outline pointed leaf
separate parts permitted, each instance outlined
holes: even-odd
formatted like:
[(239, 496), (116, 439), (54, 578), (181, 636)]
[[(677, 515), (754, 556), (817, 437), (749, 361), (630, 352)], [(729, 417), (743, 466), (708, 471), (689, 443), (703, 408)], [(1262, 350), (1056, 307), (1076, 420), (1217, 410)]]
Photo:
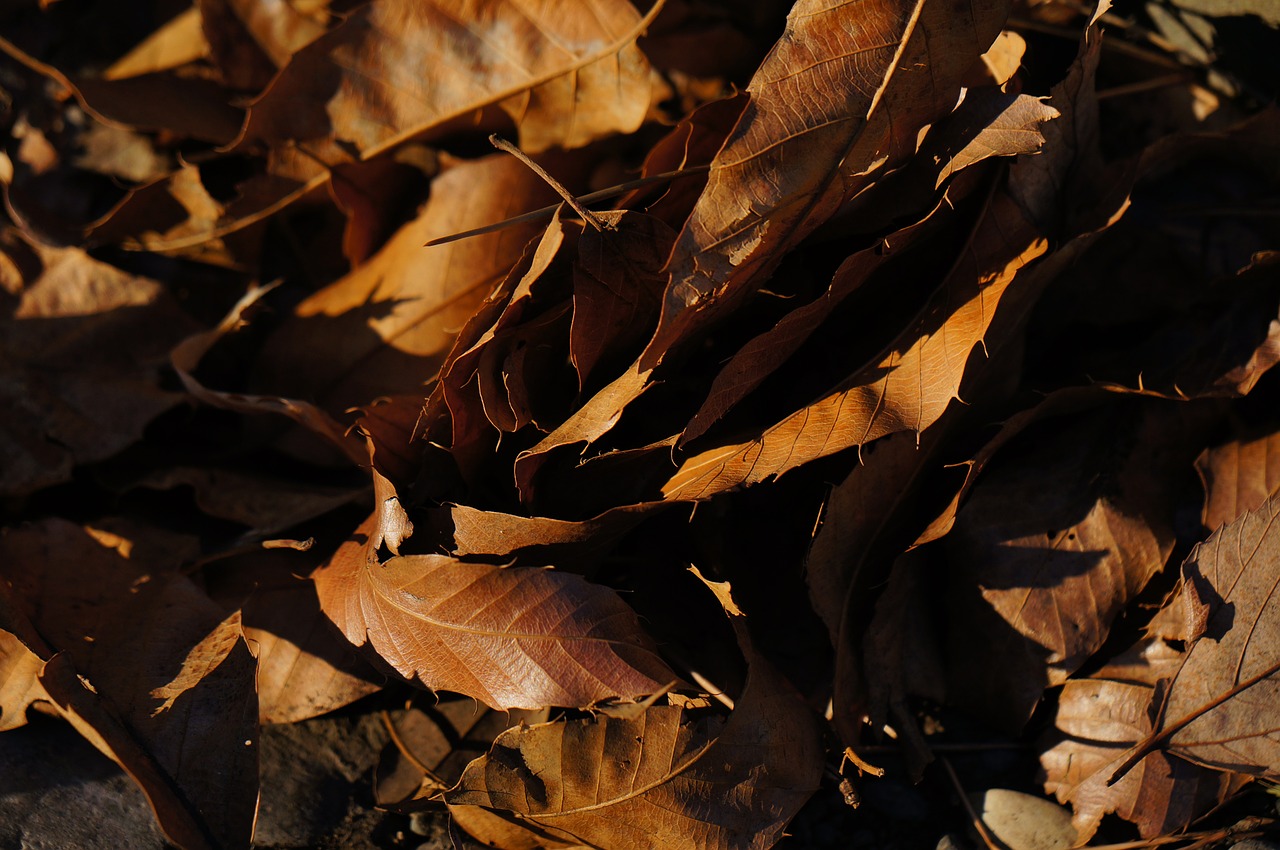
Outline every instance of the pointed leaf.
[(303, 140), (332, 136), (355, 147), (366, 158), (441, 124), (497, 104), (520, 124), (521, 146), (527, 151), (580, 146), (606, 134), (636, 130), (647, 113), (651, 96), (648, 64), (634, 43), (658, 8), (643, 20), (632, 4), (618, 0), (601, 0), (588, 11), (572, 5), (527, 3), (522, 0), (431, 0), (379, 0), (354, 11), (339, 26), (297, 52), (263, 95), (251, 105), (241, 140)]
[(380, 657), (407, 678), (420, 680), (426, 687), (468, 694), (495, 708), (536, 708), (546, 705), (585, 706), (614, 696), (630, 699), (657, 691), (676, 677), (655, 652), (634, 613), (612, 590), (554, 570), (465, 563), (446, 556), (402, 556), (380, 564), (370, 560), (364, 539), (347, 542), (314, 577), (322, 608), (354, 645), (370, 644)]
[(748, 283), (773, 266), (779, 258), (829, 217), (884, 167), (895, 167), (914, 152), (918, 131), (955, 108), (961, 76), (998, 35), (1009, 6), (1001, 0), (981, 0), (957, 5), (928, 0), (881, 0), (871, 3), (800, 0), (789, 13), (786, 31), (747, 86), (752, 98), (733, 133), (713, 162), (706, 188), (678, 240), (669, 265), (671, 280), (664, 300), (662, 324), (647, 356), (652, 364), (692, 322), (703, 323), (732, 309), (755, 289)]
[(821, 768), (821, 746), (815, 721), (788, 683), (761, 660), (753, 661), (746, 688), (727, 722), (715, 717), (696, 719), (691, 711), (673, 706), (651, 706), (635, 719), (602, 716), (511, 729), (499, 736), (488, 756), (471, 763), (457, 786), (445, 794), (448, 803), (509, 811), (555, 836), (603, 848), (693, 848), (717, 850), (769, 848), (817, 785)]

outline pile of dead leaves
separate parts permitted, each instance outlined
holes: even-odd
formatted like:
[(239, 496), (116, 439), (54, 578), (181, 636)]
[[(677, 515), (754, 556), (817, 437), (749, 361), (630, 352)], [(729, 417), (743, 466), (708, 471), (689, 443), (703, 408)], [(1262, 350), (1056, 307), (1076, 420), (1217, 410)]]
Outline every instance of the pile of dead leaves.
[[(184, 848), (247, 847), (258, 807), (258, 731), (373, 699), (396, 732), (376, 784), (379, 804), (402, 811), (446, 805), (461, 828), (496, 846), (769, 848), (816, 790), (868, 786), (892, 733), (900, 776), (924, 771), (941, 711), (963, 714), (1035, 744), (1044, 789), (1072, 807), (1082, 842), (1113, 814), (1149, 837), (1174, 834), (1251, 783), (1280, 780), (1280, 380), (1280, 118), (1266, 65), (1276, 38), (1265, 4), (1151, 3), (1138, 19), (1060, 2), (610, 0), (552, 3), (493, 0), (16, 2), (0, 5), (4, 223), (0, 224), (0, 495), (0, 730), (22, 726), (30, 708), (62, 716), (139, 783), (169, 840)], [(487, 755), (460, 764), (438, 722), (442, 717), (493, 742)]]

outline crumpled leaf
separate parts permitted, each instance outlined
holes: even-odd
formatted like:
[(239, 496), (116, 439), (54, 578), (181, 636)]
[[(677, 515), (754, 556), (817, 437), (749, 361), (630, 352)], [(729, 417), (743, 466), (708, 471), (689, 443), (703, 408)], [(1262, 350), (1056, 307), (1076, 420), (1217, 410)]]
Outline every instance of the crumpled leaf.
[[(611, 697), (630, 699), (656, 692), (677, 678), (657, 654), (634, 612), (610, 589), (555, 570), (464, 562), (444, 555), (406, 555), (379, 562), (376, 555), (381, 544), (394, 553), (413, 530), (393, 494), (379, 500), (379, 511), (314, 576), (322, 609), (357, 647), (368, 643), (381, 658), (403, 676), (436, 690), (448, 690), (472, 696), (495, 708), (537, 708), (545, 705), (586, 706)], [(383, 478), (378, 489), (391, 487)]]
[(352, 12), (340, 25), (298, 52), (251, 108), (240, 139), (273, 142), (331, 137), (354, 146), (367, 158), (434, 127), (494, 104), (510, 114), (520, 127), (521, 148), (532, 153), (554, 146), (577, 147), (609, 133), (634, 131), (646, 115), (650, 100), (649, 67), (634, 43), (657, 11), (657, 5), (643, 19), (630, 3), (614, 0), (592, 4), (591, 14), (574, 14), (577, 8), (506, 0), (472, 3), (459, 0), (377, 0)]
[(1107, 786), (1106, 781), (1128, 747), (1152, 733), (1155, 690), (1150, 684), (1093, 678), (1066, 682), (1060, 694), (1051, 746), (1039, 757), (1045, 774), (1045, 788), (1061, 802), (1073, 805), (1073, 822), (1083, 843), (1094, 835), (1104, 815), (1114, 813), (1135, 824), (1144, 838), (1173, 834), (1221, 801), (1234, 784), (1227, 775), (1210, 771), (1163, 752), (1150, 753), (1115, 785)]
[(174, 542), (159, 540), (160, 548), (99, 530), (92, 533), (64, 520), (47, 520), (38, 525), (9, 530), (0, 540), (0, 627), (16, 634), (44, 663), (38, 680), (61, 714), (98, 748), (115, 760), (143, 787), (169, 839), (185, 848), (248, 847), (257, 803), (257, 699), (253, 682), (256, 663), (245, 642), (238, 612), (228, 617), (192, 582), (156, 556), (173, 558)]
[(957, 8), (930, 0), (895, 0), (868, 5), (802, 0), (790, 10), (786, 31), (747, 86), (751, 98), (735, 130), (713, 162), (706, 189), (682, 231), (667, 267), (672, 277), (664, 299), (662, 323), (646, 357), (649, 366), (659, 358), (672, 339), (690, 333), (684, 326), (726, 313), (753, 291), (748, 282), (775, 264), (782, 255), (823, 222), (882, 169), (895, 166), (915, 151), (917, 131), (955, 108), (961, 75), (998, 35), (1009, 7), (999, 0), (979, 0)]
[(1161, 731), (1169, 735), (1168, 751), (1203, 766), (1272, 778), (1280, 777), (1280, 604), (1276, 604), (1280, 585), (1280, 495), (1273, 495), (1258, 509), (1247, 512), (1218, 530), (1191, 552), (1183, 566), (1183, 580), (1207, 611), (1203, 634), (1189, 648), (1186, 662), (1172, 680), (1161, 720)]
[(789, 684), (760, 655), (750, 652), (748, 681), (729, 718), (701, 717), (684, 707), (652, 705), (635, 718), (599, 714), (593, 718), (516, 727), (498, 736), (489, 755), (472, 763), (444, 799), (451, 805), (472, 805), (509, 813), (553, 836), (602, 848), (766, 848), (773, 845), (793, 815), (816, 788), (821, 768), (821, 746), (815, 721)]

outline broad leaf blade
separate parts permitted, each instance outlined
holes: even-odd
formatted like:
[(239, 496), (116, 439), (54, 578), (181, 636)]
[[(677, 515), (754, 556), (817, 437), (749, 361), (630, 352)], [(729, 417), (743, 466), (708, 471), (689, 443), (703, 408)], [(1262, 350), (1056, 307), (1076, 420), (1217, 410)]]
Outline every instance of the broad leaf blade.
[(495, 708), (536, 708), (546, 705), (585, 706), (614, 696), (629, 699), (656, 692), (676, 677), (654, 651), (633, 611), (611, 590), (553, 570), (466, 563), (447, 556), (403, 556), (378, 564), (370, 561), (361, 542), (348, 542), (314, 577), (323, 610), (355, 645), (368, 644), (405, 678), (416, 678), (430, 688), (468, 694)]
[(589, 11), (573, 4), (527, 2), (523, 0), (430, 0), (378, 0), (353, 12), (342, 24), (297, 52), (263, 95), (251, 107), (241, 138), (271, 141), (332, 137), (353, 145), (367, 158), (429, 129), (497, 104), (520, 123), (522, 148), (539, 152), (551, 146), (577, 147), (611, 132), (631, 132), (643, 121), (651, 98), (648, 64), (634, 43), (647, 24), (631, 4), (618, 0), (593, 3)]
[(1280, 494), (1274, 494), (1258, 509), (1244, 514), (1212, 535), (1192, 552), (1183, 567), (1183, 577), (1209, 609), (1204, 633), (1189, 650), (1187, 660), (1172, 682), (1162, 720), (1162, 729), (1186, 723), (1172, 735), (1169, 745), (1171, 752), (1202, 765), (1272, 778), (1280, 777), (1280, 522)]

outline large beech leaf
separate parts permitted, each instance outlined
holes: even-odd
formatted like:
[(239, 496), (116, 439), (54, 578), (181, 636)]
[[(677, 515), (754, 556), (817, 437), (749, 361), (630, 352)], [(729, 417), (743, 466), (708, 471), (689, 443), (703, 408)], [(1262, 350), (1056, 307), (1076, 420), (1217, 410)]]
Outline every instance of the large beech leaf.
[(56, 708), (89, 741), (120, 764), (143, 788), (168, 838), (183, 847), (214, 850), (249, 846), (257, 805), (257, 701), (255, 689), (255, 661), (246, 643), (238, 612), (228, 617), (192, 581), (174, 570), (183, 542), (164, 536), (130, 538), (100, 529), (84, 529), (62, 520), (47, 520), (42, 524), (9, 531), (0, 542), (0, 626), (12, 632), (44, 662), (38, 681)]
[(730, 310), (756, 289), (748, 285), (887, 167), (895, 167), (916, 150), (918, 131), (955, 108), (961, 76), (998, 35), (1009, 5), (1001, 0), (975, 0), (957, 5), (928, 0), (880, 0), (870, 3), (801, 0), (790, 11), (785, 32), (757, 71), (747, 89), (751, 96), (738, 125), (712, 163), (708, 184), (679, 237), (668, 266), (671, 278), (664, 300), (662, 323), (648, 357), (660, 356), (672, 337), (688, 333), (687, 326)]
[(473, 805), (508, 812), (554, 836), (602, 848), (690, 848), (722, 850), (772, 847), (783, 828), (817, 786), (821, 768), (821, 742), (810, 712), (791, 687), (767, 662), (753, 657), (746, 686), (727, 722), (717, 717), (696, 718), (689, 710), (673, 706), (651, 706), (636, 718), (600, 716), (510, 729), (497, 738), (489, 755), (472, 763), (445, 799), (452, 805)]
[(1160, 727), (1170, 733), (1169, 751), (1198, 764), (1272, 778), (1280, 777), (1280, 522), (1280, 495), (1274, 494), (1262, 505), (1221, 528), (1194, 549), (1183, 566), (1183, 580), (1206, 608), (1203, 634), (1190, 648), (1186, 662), (1171, 683)]
[(1171, 834), (1185, 827), (1190, 821), (1219, 803), (1232, 784), (1228, 776), (1210, 771), (1162, 752), (1150, 753), (1113, 786), (1105, 783), (1126, 749), (1151, 733), (1155, 690), (1148, 684), (1097, 679), (1067, 681), (1060, 694), (1050, 745), (1040, 756), (1047, 791), (1074, 808), (1073, 822), (1083, 842), (1093, 836), (1105, 814), (1114, 813), (1137, 825), (1144, 839)]
[(367, 644), (394, 670), (435, 690), (449, 690), (472, 696), (495, 708), (535, 708), (547, 705), (585, 706), (613, 697), (629, 699), (656, 692), (677, 678), (654, 650), (635, 613), (611, 590), (573, 575), (545, 569), (465, 562), (441, 555), (397, 556), (378, 564), (377, 553), (383, 543), (394, 553), (412, 531), (390, 484), (374, 471), (380, 509), (314, 576), (322, 609), (355, 646)]
[(535, 3), (524, 0), (378, 0), (351, 13), (343, 23), (297, 52), (261, 97), (252, 104), (241, 138), (268, 141), (332, 137), (352, 145), (367, 158), (434, 127), (496, 104), (519, 124), (522, 148), (538, 152), (552, 146), (577, 147), (612, 132), (630, 132), (638, 127), (648, 111), (651, 96), (648, 64), (634, 43), (649, 21), (623, 0), (603, 0), (586, 9), (574, 3)]

